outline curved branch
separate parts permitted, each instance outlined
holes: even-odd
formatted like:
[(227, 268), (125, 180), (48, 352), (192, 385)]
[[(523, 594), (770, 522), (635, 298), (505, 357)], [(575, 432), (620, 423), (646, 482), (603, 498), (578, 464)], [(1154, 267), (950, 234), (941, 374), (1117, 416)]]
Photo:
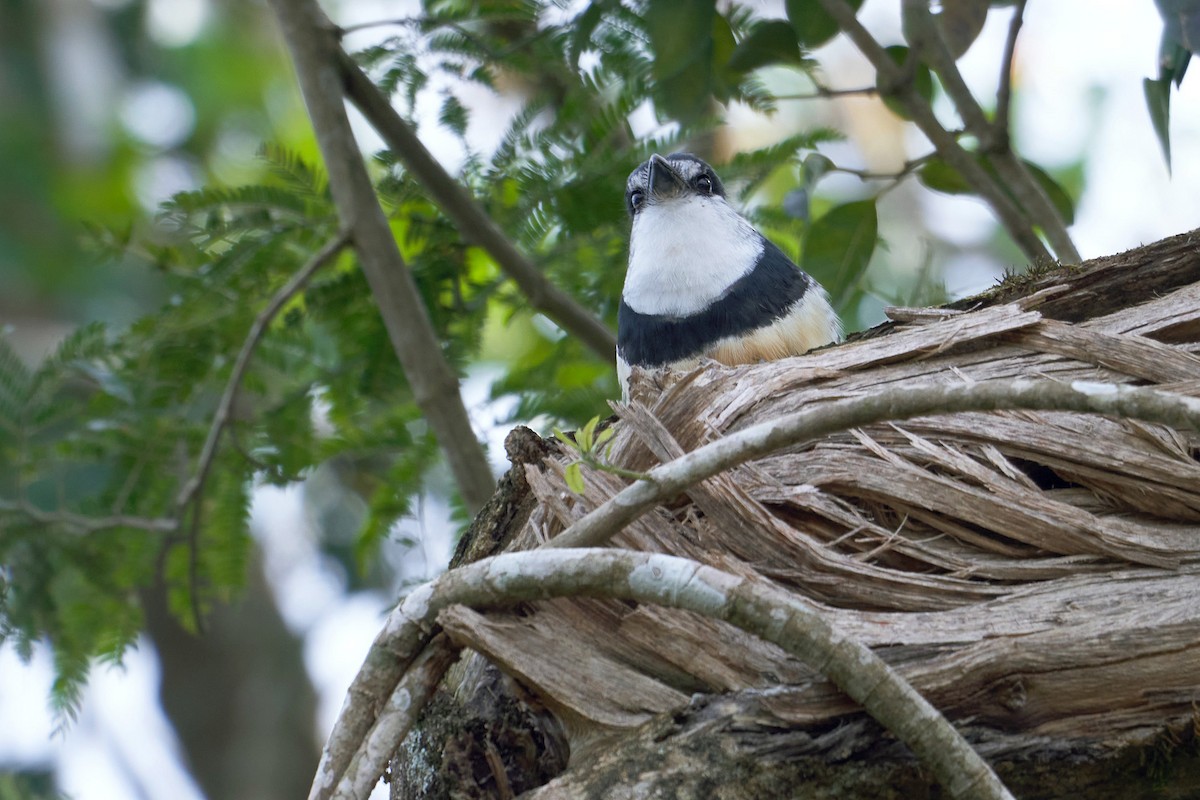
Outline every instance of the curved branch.
[(338, 56), (347, 96), (355, 105), (463, 235), (487, 251), (503, 272), (517, 284), (533, 308), (544, 314), (606, 361), (614, 359), (616, 343), (613, 333), (605, 324), (550, 281), (506, 236), (482, 207), (463, 186), (445, 171), (370, 79), (344, 51), (339, 51)]
[[(871, 395), (838, 401), (751, 427), (704, 446), (648, 472), (648, 478), (632, 484), (547, 543), (541, 549), (602, 546), (617, 531), (657, 503), (718, 472), (768, 452), (837, 431), (883, 421), (931, 414), (1009, 409), (1060, 410), (1109, 414), (1200, 430), (1200, 400), (1148, 389), (1079, 382), (1063, 384), (1048, 380), (987, 381), (958, 386), (900, 386)], [(374, 642), (363, 665), (349, 689), (347, 701), (326, 746), (311, 798), (328, 798), (320, 786), (330, 788), (344, 772), (353, 752), (375, 722), (375, 709), (390, 694), (408, 663), (420, 653), (428, 637), (419, 627), (403, 625), (404, 618), (395, 612)], [(414, 615), (430, 597), (431, 589), (422, 589), (412, 594), (401, 608)]]
[(649, 471), (644, 479), (633, 483), (541, 547), (568, 548), (601, 546), (624, 526), (660, 501), (673, 497), (699, 481), (751, 459), (794, 444), (828, 434), (878, 422), (947, 413), (1020, 409), (1069, 411), (1104, 414), (1166, 424), (1179, 428), (1200, 430), (1200, 400), (1146, 388), (1077, 381), (1065, 384), (1050, 380), (1015, 379), (952, 385), (901, 385), (864, 396), (836, 401), (740, 430)]
[(40, 524), (57, 525), (73, 529), (84, 534), (115, 528), (129, 528), (154, 533), (172, 533), (178, 530), (180, 523), (178, 517), (164, 517), (152, 518), (121, 514), (99, 517), (95, 517), (65, 510), (47, 511), (22, 498), (16, 501), (0, 499), (0, 513), (19, 514)]
[[(955, 728), (926, 700), (867, 646), (834, 630), (817, 606), (758, 578), (738, 577), (684, 558), (622, 550), (583, 549), (508, 553), (458, 568), (414, 591), (390, 617), (385, 628), (402, 639), (407, 631), (419, 633), (433, 628), (440, 611), (455, 604), (479, 607), (509, 606), (518, 602), (564, 596), (604, 597), (677, 608), (724, 620), (777, 645), (817, 669), (907, 745), (955, 798), (1012, 798), (991, 769)], [(411, 728), (421, 710), (412, 684), (428, 677), (428, 655), (412, 663), (424, 676), (408, 672), (352, 758), (332, 797), (342, 800), (368, 797), (395, 748)], [(328, 796), (316, 785), (330, 783), (329, 773), (319, 773), (311, 798)]]
[(171, 516), (151, 518), (115, 513), (109, 516), (97, 517), (66, 511), (45, 511), (24, 500), (11, 502), (0, 499), (0, 512), (20, 513), (39, 523), (60, 525), (86, 533), (115, 528), (128, 528), (157, 533), (174, 533), (181, 527), (183, 510), (201, 491), (213, 464), (221, 437), (228, 425), (240, 386), (255, 350), (273, 319), (288, 301), (307, 284), (314, 274), (331, 261), (347, 245), (348, 235), (342, 232), (318, 251), (276, 293), (256, 317), (238, 354), (216, 409), (193, 472), (181, 486), (174, 499)]
[(330, 262), (348, 244), (348, 232), (342, 231), (310, 258), (308, 262), (279, 289), (255, 319), (239, 352), (216, 410), (192, 476), (181, 488), (176, 497), (175, 508), (177, 513), (190, 503), (200, 491), (211, 468), (221, 436), (228, 424), (241, 383), (254, 352), (273, 319), (295, 294), (305, 287), (314, 274)]
[(997, 91), (995, 122), (997, 133), (1007, 140), (1009, 132), (1011, 101), (1012, 73), (1017, 39), (1023, 24), (1026, 0), (1016, 0), (1005, 42)]

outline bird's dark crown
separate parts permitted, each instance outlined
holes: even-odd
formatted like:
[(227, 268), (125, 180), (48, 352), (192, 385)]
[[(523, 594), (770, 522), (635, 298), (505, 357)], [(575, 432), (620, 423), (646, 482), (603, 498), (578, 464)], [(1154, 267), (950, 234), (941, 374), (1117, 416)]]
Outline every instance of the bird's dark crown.
[(632, 217), (647, 203), (685, 195), (707, 195), (725, 198), (724, 186), (710, 165), (691, 153), (677, 152), (664, 157), (656, 154), (633, 170), (628, 178), (625, 196), (627, 209)]

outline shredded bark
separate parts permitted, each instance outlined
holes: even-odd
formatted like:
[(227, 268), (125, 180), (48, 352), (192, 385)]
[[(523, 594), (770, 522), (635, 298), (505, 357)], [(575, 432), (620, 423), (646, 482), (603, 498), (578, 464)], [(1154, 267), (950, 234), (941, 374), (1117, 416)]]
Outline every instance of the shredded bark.
[[(1059, 750), (1117, 749), (1158, 735), (1170, 725), (1189, 727), (1200, 692), (1200, 452), (1200, 436), (1157, 425), (1068, 413), (1000, 412), (932, 416), (848, 431), (781, 451), (706, 480), (673, 503), (641, 517), (613, 540), (617, 546), (682, 555), (736, 574), (761, 574), (824, 607), (846, 633), (872, 645), (946, 715), (1007, 736), (990, 757), (1029, 751), (1031, 744), (1052, 736)], [(799, 358), (731, 368), (709, 363), (688, 374), (634, 375), (632, 403), (618, 407), (610, 463), (639, 472), (748, 425), (899, 382), (957, 383), (1018, 376), (1147, 385), (1200, 397), (1200, 240), (1194, 232), (1076, 268), (1028, 279), (944, 309), (896, 309), (884, 329)], [(459, 613), (447, 618), (450, 637), (496, 663), (565, 724), (574, 766), (598, 747), (685, 706), (690, 695), (755, 692), (755, 707), (782, 729), (826, 729), (856, 709), (807, 666), (733, 627), (681, 611), (582, 599), (548, 601), (507, 613)], [(527, 512), (505, 518), (520, 528), (491, 539), (529, 548), (557, 534), (627, 485), (628, 479), (584, 468), (585, 492), (571, 493), (563, 476), (571, 455), (547, 447), (534, 458), (514, 461), (515, 480), (532, 499)]]

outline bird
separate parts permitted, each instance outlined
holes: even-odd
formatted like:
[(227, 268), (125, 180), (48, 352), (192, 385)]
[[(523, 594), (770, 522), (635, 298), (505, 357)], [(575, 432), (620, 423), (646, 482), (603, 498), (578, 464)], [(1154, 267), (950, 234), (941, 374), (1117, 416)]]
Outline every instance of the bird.
[(627, 178), (625, 200), (631, 223), (628, 265), (618, 311), (617, 371), (624, 400), (628, 400), (631, 369), (688, 369), (706, 357), (728, 365), (786, 358), (841, 339), (841, 324), (823, 287), (799, 267), (729, 204), (722, 182), (709, 164), (691, 153), (679, 152), (664, 156), (653, 154)]

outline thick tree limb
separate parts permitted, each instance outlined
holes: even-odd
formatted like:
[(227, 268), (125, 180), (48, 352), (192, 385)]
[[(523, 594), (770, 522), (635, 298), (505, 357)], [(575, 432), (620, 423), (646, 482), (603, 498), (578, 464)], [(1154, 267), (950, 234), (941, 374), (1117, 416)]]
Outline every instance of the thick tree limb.
[[(1181, 428), (1200, 430), (1200, 400), (1142, 388), (1079, 382), (1064, 384), (1049, 380), (1007, 380), (948, 386), (921, 384), (886, 389), (875, 394), (838, 401), (744, 429), (651, 470), (647, 479), (635, 482), (550, 541), (544, 548), (585, 547), (603, 545), (615, 532), (660, 501), (671, 498), (693, 484), (751, 458), (819, 436), (880, 421), (943, 413), (1008, 409), (1063, 410), (1108, 414), (1169, 424)], [(363, 740), (375, 719), (374, 708), (389, 695), (406, 666), (422, 649), (427, 637), (418, 627), (404, 626), (394, 618), (378, 636), (349, 691), (349, 700), (327, 744), (317, 784), (330, 785), (342, 774), (354, 748)]]
[(445, 359), (426, 310), (411, 275), (403, 261), (386, 218), (378, 202), (344, 109), (337, 31), (313, 0), (271, 0), (270, 4), (281, 25), (329, 175), (330, 187), (343, 226), (349, 231), (395, 351), (414, 394), (414, 398), (439, 441), (467, 508), (474, 511), (484, 506), (496, 485), (482, 447), (475, 437), (460, 394), (457, 377)]
[(505, 273), (517, 284), (533, 308), (542, 313), (607, 361), (614, 357), (616, 342), (613, 333), (606, 325), (554, 284), (510, 241), (482, 207), (463, 186), (446, 172), (391, 105), (388, 99), (347, 54), (339, 52), (338, 56), (348, 96), (463, 235), (486, 250)]
[[(1012, 798), (996, 776), (948, 721), (866, 646), (837, 632), (813, 605), (761, 579), (741, 578), (681, 557), (628, 551), (581, 549), (506, 553), (454, 570), (413, 592), (390, 617), (386, 627), (403, 637), (405, 628), (418, 635), (434, 626), (438, 613), (451, 606), (492, 607), (560, 596), (605, 597), (680, 608), (724, 620), (776, 644), (818, 669), (906, 744), (934, 773), (954, 798)], [(413, 726), (420, 710), (408, 672), (357, 750), (333, 796), (339, 800), (368, 797), (397, 744)], [(331, 775), (321, 771), (310, 797), (324, 797), (316, 785), (327, 786)], [(423, 670), (430, 657), (423, 654), (412, 665)]]
[(552, 548), (601, 547), (613, 534), (648, 509), (704, 479), (736, 465), (796, 443), (877, 422), (946, 413), (1018, 409), (1087, 412), (1164, 423), (1178, 428), (1200, 430), (1200, 400), (1146, 388), (1079, 382), (1065, 384), (1050, 380), (1018, 380), (955, 385), (902, 385), (859, 397), (846, 399), (749, 427), (699, 448), (678, 459), (650, 470), (645, 479), (635, 482), (542, 546)]

